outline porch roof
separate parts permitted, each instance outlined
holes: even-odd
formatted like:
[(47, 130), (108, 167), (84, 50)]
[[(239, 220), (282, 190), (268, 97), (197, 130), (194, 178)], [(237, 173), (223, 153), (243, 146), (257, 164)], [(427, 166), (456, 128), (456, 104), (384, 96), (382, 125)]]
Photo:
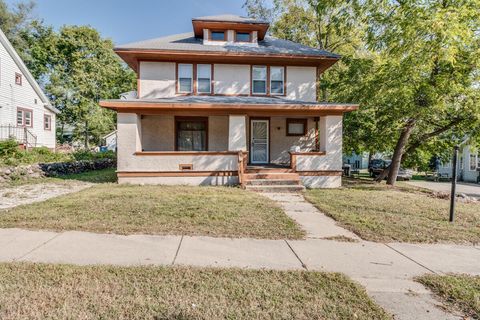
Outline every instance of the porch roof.
[(196, 111), (218, 113), (218, 112), (240, 114), (255, 113), (259, 112), (277, 114), (306, 114), (315, 115), (338, 114), (353, 111), (358, 109), (358, 104), (329, 103), (325, 102), (315, 102), (295, 100), (291, 100), (280, 97), (262, 97), (240, 96), (179, 96), (175, 97), (152, 99), (116, 99), (100, 101), (100, 106), (121, 112), (143, 113), (167, 111)]

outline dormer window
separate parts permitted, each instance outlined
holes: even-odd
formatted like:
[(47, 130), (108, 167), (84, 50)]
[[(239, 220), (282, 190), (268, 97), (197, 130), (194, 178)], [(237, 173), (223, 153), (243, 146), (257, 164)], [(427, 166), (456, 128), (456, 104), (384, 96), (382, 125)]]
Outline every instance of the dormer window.
[(226, 41), (226, 39), (225, 35), (226, 35), (225, 31), (211, 31), (210, 38), (210, 40), (215, 41)]
[(235, 42), (251, 42), (251, 37), (249, 32), (236, 32)]

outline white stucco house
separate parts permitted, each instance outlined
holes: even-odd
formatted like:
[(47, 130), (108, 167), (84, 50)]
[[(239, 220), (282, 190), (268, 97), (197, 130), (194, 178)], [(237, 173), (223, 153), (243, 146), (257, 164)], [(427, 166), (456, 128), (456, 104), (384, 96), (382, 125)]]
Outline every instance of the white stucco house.
[(101, 106), (117, 111), (118, 183), (185, 184), (240, 184), (245, 187), (258, 190), (274, 186), (279, 188), (328, 187), (341, 186), (342, 162), (342, 114), (359, 108), (354, 104), (324, 103), (316, 101), (320, 75), (339, 60), (340, 56), (326, 51), (266, 36), (269, 23), (239, 16), (224, 15), (192, 18), (192, 32), (116, 46), (115, 51), (138, 75), (137, 94), (119, 99), (100, 101)]
[(18, 143), (28, 148), (42, 146), (54, 149), (56, 145), (55, 125), (56, 115), (60, 112), (51, 105), (48, 99), (23, 62), (3, 32), (0, 29), (0, 140), (11, 138), (17, 139)]
[[(459, 181), (469, 182), (474, 183), (480, 183), (480, 154), (478, 148), (469, 145), (465, 145), (459, 150), (459, 154), (457, 162), (457, 176)], [(452, 179), (452, 160), (441, 164), (438, 169), (438, 174), (442, 177)]]

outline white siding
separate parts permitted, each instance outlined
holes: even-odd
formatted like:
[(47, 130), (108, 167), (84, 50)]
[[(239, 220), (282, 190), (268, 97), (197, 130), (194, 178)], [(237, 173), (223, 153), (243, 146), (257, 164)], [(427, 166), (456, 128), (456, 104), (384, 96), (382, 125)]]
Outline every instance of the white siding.
[[(0, 125), (16, 125), (16, 112), (19, 107), (33, 110), (33, 127), (28, 129), (37, 136), (37, 146), (44, 146), (51, 148), (55, 148), (55, 114), (43, 106), (41, 99), (30, 84), (13, 59), (3, 45), (0, 45)], [(43, 118), (45, 114), (51, 115), (51, 130), (44, 130)], [(15, 73), (22, 73), (22, 86), (15, 84)]]

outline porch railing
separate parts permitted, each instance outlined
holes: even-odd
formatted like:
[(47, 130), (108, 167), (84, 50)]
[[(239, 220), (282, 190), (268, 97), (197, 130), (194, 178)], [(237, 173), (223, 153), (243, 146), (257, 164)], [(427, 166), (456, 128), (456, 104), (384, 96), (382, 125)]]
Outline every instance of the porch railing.
[(16, 140), (19, 144), (23, 144), (27, 148), (31, 148), (36, 147), (37, 143), (37, 136), (30, 131), (27, 127), (22, 127), (10, 125), (0, 125), (0, 141), (3, 140), (12, 139)]
[(238, 174), (239, 184), (242, 189), (245, 185), (245, 180), (244, 176), (247, 165), (248, 159), (248, 152), (244, 151), (239, 151), (238, 154)]

